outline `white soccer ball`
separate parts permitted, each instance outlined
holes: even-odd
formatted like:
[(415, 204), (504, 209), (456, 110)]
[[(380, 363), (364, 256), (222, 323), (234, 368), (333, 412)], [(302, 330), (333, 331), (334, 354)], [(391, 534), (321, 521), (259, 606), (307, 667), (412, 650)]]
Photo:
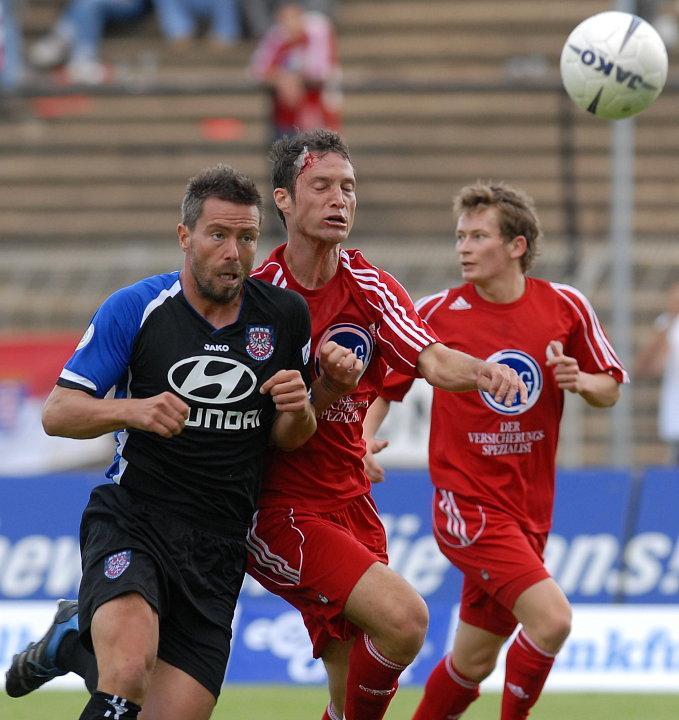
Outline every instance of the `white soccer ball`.
[(581, 22), (571, 33), (565, 43), (561, 54), (560, 67), (563, 84), (568, 94), (578, 106), (599, 117), (610, 119), (627, 118), (644, 110), (658, 97), (665, 83), (668, 65), (668, 55), (662, 39), (654, 28), (640, 17), (625, 12), (609, 11), (594, 15)]

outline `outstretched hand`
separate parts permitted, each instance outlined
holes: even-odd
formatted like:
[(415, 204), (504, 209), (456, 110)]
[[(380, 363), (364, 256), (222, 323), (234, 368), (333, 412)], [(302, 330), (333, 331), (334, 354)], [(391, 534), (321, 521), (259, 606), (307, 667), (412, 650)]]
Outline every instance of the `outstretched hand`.
[(477, 386), (479, 390), (489, 392), (498, 403), (502, 403), (507, 407), (511, 407), (514, 403), (518, 394), (521, 404), (526, 404), (528, 395), (527, 388), (514, 369), (504, 363), (483, 362), (477, 378)]

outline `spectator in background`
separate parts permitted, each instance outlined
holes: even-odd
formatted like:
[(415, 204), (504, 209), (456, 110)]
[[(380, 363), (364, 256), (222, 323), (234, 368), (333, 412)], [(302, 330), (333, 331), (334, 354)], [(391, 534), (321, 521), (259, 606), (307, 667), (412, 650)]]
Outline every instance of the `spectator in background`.
[(331, 21), (323, 14), (307, 11), (301, 2), (286, 2), (279, 4), (276, 14), (276, 22), (259, 43), (252, 60), (252, 71), (255, 77), (270, 88), (272, 96), (272, 122), (274, 139), (315, 128), (339, 129), (341, 98), (339, 87), (340, 75), (334, 30)]
[(654, 376), (662, 376), (658, 413), (658, 433), (662, 440), (669, 444), (671, 451), (671, 463), (679, 465), (679, 282), (675, 282), (668, 290), (666, 306), (666, 311), (657, 317), (650, 337), (639, 353), (636, 364), (636, 370), (639, 375)]
[(154, 0), (156, 10), (163, 33), (176, 49), (183, 50), (188, 48), (197, 32), (198, 23), (202, 20), (210, 21), (209, 42), (212, 49), (219, 52), (226, 50), (234, 44), (241, 36), (239, 5), (238, 0)]
[(17, 16), (18, 0), (0, 0), (0, 90), (10, 90), (16, 87), (21, 81), (23, 74), (22, 47), (22, 36)]
[(126, 22), (140, 17), (149, 7), (149, 0), (70, 0), (49, 34), (37, 41), (30, 50), (29, 58), (32, 65), (36, 68), (47, 69), (66, 63), (67, 78), (70, 82), (96, 85), (105, 81), (111, 73), (100, 60), (100, 48), (107, 22)]

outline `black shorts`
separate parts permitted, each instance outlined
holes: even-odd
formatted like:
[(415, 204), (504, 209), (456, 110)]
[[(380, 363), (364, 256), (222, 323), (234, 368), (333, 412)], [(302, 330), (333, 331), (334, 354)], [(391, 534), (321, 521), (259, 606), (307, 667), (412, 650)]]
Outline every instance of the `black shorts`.
[(81, 640), (91, 649), (90, 627), (94, 611), (104, 603), (123, 594), (133, 592), (140, 593), (159, 615), (159, 640), (158, 657), (190, 675), (217, 697), (221, 688), (230, 651), (231, 627), (237, 599), (244, 577), (246, 557), (245, 526), (218, 533), (216, 529), (199, 529), (193, 523), (173, 515), (171, 509), (111, 483), (94, 488), (82, 518), (80, 535), (83, 575), (79, 592), (79, 621)]

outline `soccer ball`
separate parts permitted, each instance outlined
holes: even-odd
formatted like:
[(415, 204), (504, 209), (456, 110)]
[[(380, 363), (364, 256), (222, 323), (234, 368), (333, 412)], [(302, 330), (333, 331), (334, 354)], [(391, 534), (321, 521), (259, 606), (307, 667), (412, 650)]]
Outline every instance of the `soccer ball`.
[(668, 65), (668, 55), (662, 40), (654, 28), (638, 16), (618, 11), (608, 11), (591, 16), (575, 27), (564, 44), (560, 61), (561, 78), (567, 93), (578, 106), (599, 117), (610, 119), (627, 118), (644, 110), (658, 97), (665, 83)]

